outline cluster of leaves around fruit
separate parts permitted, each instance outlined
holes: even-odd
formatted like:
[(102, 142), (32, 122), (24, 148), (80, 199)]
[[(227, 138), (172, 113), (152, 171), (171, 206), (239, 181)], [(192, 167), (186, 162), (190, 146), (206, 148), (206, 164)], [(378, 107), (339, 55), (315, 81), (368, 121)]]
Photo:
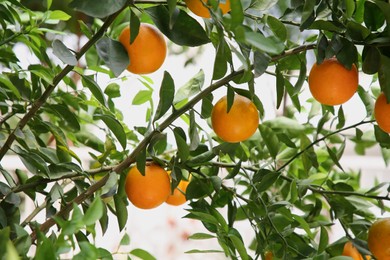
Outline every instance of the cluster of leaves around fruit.
[[(375, 207), (386, 213), (388, 197), (380, 195), (388, 190), (388, 183), (378, 182), (368, 190), (363, 190), (359, 184), (361, 173), (345, 169), (340, 162), (348, 140), (353, 142), (357, 153), (363, 156), (367, 149), (379, 143), (385, 162), (389, 161), (390, 136), (375, 126), (374, 131), (367, 131), (363, 127), (372, 123), (372, 94), (378, 96), (376, 74), (382, 91), (389, 97), (390, 87), (388, 40), (390, 4), (382, 1), (334, 1), (331, 10), (327, 1), (291, 1), (290, 5), (273, 1), (254, 2), (246, 1), (232, 1), (232, 12), (223, 17), (216, 11), (204, 27), (174, 1), (168, 1), (166, 5), (141, 6), (127, 8), (125, 0), (107, 1), (98, 4), (91, 0), (73, 0), (71, 7), (95, 18), (89, 25), (80, 20), (78, 28), (89, 40), (79, 51), (72, 51), (59, 39), (52, 41), (44, 36), (48, 33), (60, 37), (63, 33), (60, 21), (70, 20), (71, 16), (61, 10), (51, 10), (52, 0), (47, 0), (45, 10), (33, 11), (16, 0), (0, 1), (0, 62), (4, 68), (0, 78), (1, 141), (0, 156), (3, 165), (0, 169), (5, 181), (0, 182), (0, 254), (27, 256), (35, 245), (35, 259), (56, 258), (79, 247), (76, 259), (96, 258), (111, 259), (111, 254), (106, 249), (98, 248), (92, 243), (98, 224), (104, 234), (108, 227), (108, 211), (115, 213), (120, 230), (124, 229), (128, 218), (127, 199), (123, 188), (125, 171), (131, 163), (143, 164), (150, 158), (170, 168), (177, 184), (183, 171), (192, 172), (193, 179), (187, 189), (187, 198), (191, 200), (188, 218), (200, 220), (209, 233), (192, 234), (193, 239), (217, 239), (224, 254), (233, 258), (251, 259), (251, 254), (258, 257), (270, 249), (277, 258), (291, 259), (318, 258), (340, 255), (345, 241), (352, 238), (363, 254), (368, 255), (366, 242), (368, 226), (376, 217), (369, 208)], [(133, 105), (148, 105), (147, 125), (130, 129), (124, 124), (122, 114), (115, 106), (115, 99), (121, 96), (119, 84), (115, 82), (129, 62), (123, 48), (114, 40), (124, 26), (128, 26), (128, 14), (131, 26), (136, 26), (140, 19), (152, 21), (169, 40), (180, 46), (198, 46), (211, 42), (216, 50), (212, 74), (213, 84), (203, 89), (205, 75), (202, 70), (176, 91), (174, 78), (166, 71), (160, 87), (159, 101), (156, 110), (152, 98), (153, 84), (147, 76), (138, 78), (147, 89), (139, 92), (133, 100)], [(375, 75), (370, 91), (359, 86), (358, 94), (366, 108), (366, 120), (346, 127), (343, 107), (327, 107), (311, 101), (306, 123), (300, 124), (295, 115), (304, 112), (299, 96), (306, 78), (306, 51), (315, 48), (318, 60), (335, 56), (347, 67), (361, 59), (363, 73)], [(254, 137), (240, 144), (218, 143), (195, 121), (210, 118), (214, 90), (226, 85), (228, 95), (235, 93), (251, 97), (263, 117), (264, 113), (259, 97), (255, 95), (254, 79), (265, 72), (276, 76), (277, 108), (289, 96), (293, 106), (286, 107), (284, 115), (262, 123)], [(81, 167), (82, 162), (69, 143), (92, 148), (91, 157), (102, 165), (98, 169), (86, 170)], [(40, 62), (23, 69), (13, 49), (18, 42), (26, 45)], [(5, 168), (4, 155), (10, 149), (20, 157), (28, 172), (18, 169), (12, 173)], [(254, 240), (247, 246), (235, 224), (239, 221), (247, 221), (252, 227)], [(21, 206), (28, 198), (38, 203), (41, 194), (46, 197), (26, 219), (21, 220)], [(345, 228), (346, 236), (329, 245), (329, 229), (337, 221)], [(164, 129), (172, 128), (177, 148), (171, 153)], [(114, 80), (103, 90), (95, 79), (100, 72)], [(188, 125), (188, 132), (172, 123), (180, 116)], [(66, 66), (57, 65), (47, 51), (51, 46), (54, 53)], [(290, 81), (288, 71), (299, 71), (298, 79), (293, 85)], [(100, 172), (108, 172), (100, 181), (94, 182), (89, 177)], [(48, 221), (37, 223), (34, 218), (43, 210)], [(103, 142), (93, 133), (97, 128), (107, 135)], [(239, 58), (240, 69), (234, 69), (232, 53)], [(131, 255), (144, 256), (149, 254), (141, 250), (132, 250)], [(46, 230), (57, 224), (58, 231), (46, 236)], [(365, 45), (360, 58), (356, 44)], [(113, 196), (113, 200), (103, 204), (101, 198)], [(78, 60), (85, 54), (86, 69)], [(227, 208), (226, 216), (219, 212), (219, 208)], [(194, 107), (199, 101), (201, 105), (199, 113)], [(205, 250), (192, 250), (193, 253), (212, 252)], [(292, 35), (301, 35), (304, 39), (294, 39)], [(315, 30), (314, 35), (301, 33)], [(121, 241), (127, 245), (128, 235)], [(144, 10), (140, 15), (137, 8)]]

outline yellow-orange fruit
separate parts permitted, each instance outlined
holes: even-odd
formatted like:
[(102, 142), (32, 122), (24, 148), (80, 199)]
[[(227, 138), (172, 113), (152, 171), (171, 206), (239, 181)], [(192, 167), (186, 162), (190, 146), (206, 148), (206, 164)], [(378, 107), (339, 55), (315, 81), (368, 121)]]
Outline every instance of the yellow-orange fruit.
[(129, 200), (135, 206), (142, 209), (151, 209), (156, 207), (160, 205), (165, 202), (168, 197), (170, 193), (170, 182), (168, 174), (163, 168), (158, 165), (154, 164), (150, 164), (145, 167), (145, 175), (143, 176), (139, 171), (136, 166), (132, 167), (128, 173), (126, 179), (125, 186), (125, 190)]
[(243, 96), (239, 95), (234, 95), (234, 101), (228, 113), (227, 110), (227, 96), (222, 97), (214, 106), (212, 110), (211, 121), (214, 132), (224, 141), (234, 143), (246, 140), (254, 134), (257, 129), (259, 122), (259, 116), (257, 108), (251, 100)]
[(388, 133), (390, 133), (390, 104), (388, 104), (385, 96), (382, 92), (378, 97), (375, 103), (374, 113), (375, 117), (375, 119), (379, 127), (384, 131)]
[(313, 96), (319, 103), (330, 106), (343, 104), (349, 100), (356, 93), (358, 86), (358, 71), (355, 65), (353, 64), (351, 69), (349, 70), (342, 65), (336, 58), (325, 59), (321, 64), (314, 64), (310, 72), (308, 80), (310, 90)]
[(162, 33), (153, 26), (149, 24), (141, 23), (139, 28), (139, 32), (137, 36), (134, 41), (130, 44), (130, 27), (125, 27), (122, 31), (118, 39), (127, 51), (130, 60), (130, 64), (128, 65), (127, 70), (135, 74), (148, 74), (154, 72), (160, 68), (164, 62), (166, 57), (167, 51), (167, 47), (165, 39)]
[(368, 237), (368, 246), (373, 255), (378, 260), (390, 260), (390, 218), (385, 218), (376, 221), (372, 225), (369, 230)]
[[(185, 2), (188, 8), (196, 15), (205, 18), (209, 18), (211, 17), (209, 9), (211, 7), (207, 2), (207, 0), (185, 0)], [(231, 10), (230, 4), (230, 0), (220, 0), (218, 5), (222, 12), (222, 14), (225, 14)], [(209, 8), (205, 7), (208, 6)]]

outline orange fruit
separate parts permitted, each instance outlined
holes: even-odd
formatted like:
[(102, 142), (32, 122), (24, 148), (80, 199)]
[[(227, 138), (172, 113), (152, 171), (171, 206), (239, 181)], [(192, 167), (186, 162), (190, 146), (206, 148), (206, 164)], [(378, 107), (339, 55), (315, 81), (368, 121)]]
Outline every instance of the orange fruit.
[(273, 260), (273, 253), (270, 251), (266, 251), (264, 257), (265, 255), (265, 260)]
[(325, 59), (320, 65), (315, 63), (311, 69), (308, 80), (310, 90), (313, 96), (319, 103), (330, 106), (343, 104), (349, 100), (355, 93), (358, 87), (358, 71), (355, 65), (353, 64), (351, 69), (349, 70), (342, 65), (336, 58)]
[[(185, 2), (188, 8), (196, 15), (205, 18), (209, 18), (211, 17), (209, 8), (212, 8), (212, 6), (208, 4), (208, 0), (185, 0)], [(230, 0), (219, 0), (219, 4), (218, 5), (222, 12), (222, 14), (225, 14), (231, 10), (230, 4)]]
[(388, 133), (390, 133), (390, 104), (387, 103), (386, 97), (384, 93), (382, 92), (378, 97), (375, 103), (374, 113), (376, 121), (379, 127), (384, 131)]
[(162, 33), (153, 26), (145, 23), (141, 23), (139, 28), (139, 32), (134, 41), (130, 45), (130, 27), (125, 27), (122, 31), (119, 37), (120, 43), (124, 46), (127, 51), (130, 60), (130, 64), (128, 65), (127, 70), (135, 74), (146, 74), (154, 72), (160, 68), (164, 62), (167, 52), (167, 47), (165, 39)]
[(211, 121), (213, 130), (219, 138), (220, 137), (223, 141), (234, 143), (246, 140), (254, 134), (257, 129), (259, 122), (259, 116), (257, 108), (251, 100), (243, 96), (239, 95), (234, 95), (234, 101), (228, 113), (227, 110), (227, 96), (222, 97), (214, 106), (212, 110)]
[(385, 219), (380, 219), (373, 223), (369, 230), (368, 237), (368, 246), (370, 250), (377, 260), (390, 260), (390, 218), (383, 218)]
[(182, 179), (179, 183), (177, 187), (174, 190), (172, 194), (171, 192), (166, 201), (166, 203), (170, 205), (177, 206), (184, 204), (187, 201), (186, 198), (185, 194), (189, 181)]
[(165, 202), (168, 197), (170, 193), (170, 182), (168, 174), (163, 168), (156, 164), (150, 164), (145, 166), (145, 175), (143, 176), (139, 171), (136, 166), (132, 167), (128, 173), (126, 178), (125, 185), (125, 190), (129, 200), (135, 206), (142, 209), (151, 209), (156, 207), (160, 205)]
[(342, 256), (348, 256), (354, 259), (355, 260), (363, 260), (363, 258), (362, 256), (357, 249), (352, 243), (353, 242), (349, 241), (347, 242), (346, 242), (343, 249)]

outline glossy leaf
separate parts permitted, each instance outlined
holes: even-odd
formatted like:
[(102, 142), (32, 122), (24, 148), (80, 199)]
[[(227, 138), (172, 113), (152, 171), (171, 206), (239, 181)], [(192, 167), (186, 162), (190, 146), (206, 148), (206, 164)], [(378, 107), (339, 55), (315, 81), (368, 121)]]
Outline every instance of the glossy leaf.
[(165, 6), (161, 5), (151, 7), (145, 9), (145, 10), (162, 33), (168, 37), (171, 41), (179, 45), (190, 46), (199, 46), (210, 42), (209, 38), (202, 27), (195, 19), (190, 16), (183, 10), (176, 9), (175, 13), (176, 19), (175, 23), (170, 27), (170, 18), (168, 10)]
[(120, 10), (127, 2), (126, 0), (110, 0), (106, 1), (98, 0), (75, 0), (70, 3), (70, 7), (76, 10), (84, 13), (90, 16), (99, 18), (103, 18)]

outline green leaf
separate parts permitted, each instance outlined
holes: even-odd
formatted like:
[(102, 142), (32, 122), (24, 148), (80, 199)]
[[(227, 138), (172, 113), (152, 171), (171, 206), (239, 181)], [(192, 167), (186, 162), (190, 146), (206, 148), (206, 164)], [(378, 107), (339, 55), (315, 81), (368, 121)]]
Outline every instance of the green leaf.
[(122, 238), (120, 242), (120, 245), (129, 245), (130, 243), (130, 236), (126, 233), (125, 233)]
[(126, 50), (123, 45), (119, 42), (111, 39), (107, 37), (102, 37), (96, 44), (98, 56), (101, 58), (114, 74), (117, 77), (127, 68), (130, 62), (129, 57)]
[(116, 118), (111, 115), (101, 114), (96, 114), (95, 113), (94, 118), (99, 119), (101, 119), (112, 132), (115, 136), (121, 145), (124, 151), (126, 149), (127, 143), (127, 139), (126, 134), (122, 125)]
[(323, 226), (321, 226), (320, 230), (321, 230), (320, 234), (320, 238), (318, 248), (318, 252), (320, 253), (324, 252), (327, 247), (329, 244), (329, 238), (328, 233), (325, 227)]
[(216, 236), (210, 234), (204, 233), (195, 233), (191, 235), (187, 238), (189, 239), (196, 240), (200, 240), (209, 239), (216, 238)]
[[(126, 198), (117, 194), (115, 196), (114, 194), (114, 199), (115, 211), (118, 222), (119, 230), (124, 230), (122, 229), (126, 226), (128, 215), (128, 213), (126, 205), (124, 201)], [(120, 190), (119, 187), (118, 190)]]
[(144, 149), (137, 155), (136, 160), (136, 165), (137, 169), (141, 174), (141, 175), (145, 176), (146, 162), (146, 149)]
[(270, 61), (270, 57), (265, 54), (262, 52), (258, 51), (254, 51), (254, 73), (255, 77), (259, 77), (260, 76), (265, 72), (268, 67)]
[(149, 16), (150, 16), (154, 23), (164, 35), (165, 35), (173, 42), (179, 45), (184, 46), (198, 46), (211, 42), (207, 35), (202, 26), (193, 18), (187, 14), (184, 10), (180, 10), (176, 8), (174, 15), (176, 19), (173, 25), (170, 27), (170, 19), (169, 12), (166, 6), (162, 5), (155, 6), (144, 9)]
[(274, 184), (277, 180), (279, 176), (279, 174), (275, 172), (265, 169), (261, 169), (255, 173), (253, 177), (253, 181), (256, 185), (257, 189), (258, 192), (262, 192), (266, 190)]
[(103, 18), (116, 12), (120, 10), (127, 2), (127, 0), (75, 0), (69, 4), (69, 6), (77, 11), (83, 12), (84, 13), (90, 16), (99, 18)]
[(189, 184), (187, 187), (186, 194), (187, 201), (188, 200), (194, 199), (198, 199), (206, 195), (211, 194), (213, 188), (210, 184), (210, 183), (204, 180), (197, 179), (193, 179)]
[(134, 9), (130, 9), (130, 44), (132, 44), (137, 36), (139, 32), (140, 25), (140, 21), (137, 15), (133, 10)]
[(277, 136), (272, 129), (263, 124), (260, 124), (259, 127), (260, 132), (264, 142), (265, 142), (266, 145), (271, 156), (275, 159), (278, 153), (280, 146), (280, 144)]
[(189, 148), (186, 142), (186, 137), (185, 133), (183, 129), (179, 127), (176, 127), (173, 131), (177, 146), (178, 150), (178, 154), (179, 158), (183, 161), (186, 161), (189, 156)]
[(133, 105), (140, 105), (145, 103), (151, 100), (153, 92), (154, 91), (148, 90), (142, 90), (138, 92), (133, 99), (132, 104)]
[(218, 45), (216, 51), (216, 57), (214, 61), (213, 72), (212, 80), (217, 80), (221, 78), (226, 74), (227, 70), (227, 60), (226, 51), (230, 52), (229, 46), (227, 44), (223, 37), (221, 37)]
[(55, 253), (55, 249), (52, 241), (49, 239), (45, 237), (44, 237), (41, 242), (37, 247), (35, 254), (35, 260), (55, 259), (57, 258)]
[(249, 258), (248, 254), (246, 250), (246, 248), (243, 242), (240, 238), (235, 235), (229, 233), (228, 236), (233, 243), (235, 248), (238, 252), (242, 260), (248, 260)]
[(175, 95), (173, 102), (174, 105), (177, 104), (182, 101), (189, 98), (194, 95), (200, 92), (202, 87), (204, 84), (205, 77), (204, 72), (202, 69), (181, 87), (178, 89)]
[(11, 81), (2, 73), (0, 75), (0, 86), (8, 89), (14, 94), (17, 99), (20, 99), (21, 97), (21, 95), (19, 91)]
[(187, 251), (184, 253), (189, 254), (197, 254), (201, 253), (205, 254), (216, 253), (224, 253), (224, 251), (218, 250), (204, 250), (195, 249)]
[(279, 69), (278, 65), (276, 68), (276, 95), (276, 108), (279, 108), (283, 99), (284, 95), (285, 87), (285, 80), (283, 76), (283, 75)]
[(287, 30), (284, 24), (278, 19), (272, 16), (268, 16), (267, 19), (267, 23), (270, 28), (276, 37), (278, 37), (282, 42), (286, 41), (287, 37)]
[(315, 18), (314, 14), (315, 10), (316, 1), (305, 1), (301, 18), (301, 22), (300, 29), (302, 31), (307, 28), (314, 22)]
[(242, 5), (240, 0), (230, 0), (231, 10), (230, 12), (231, 16), (231, 28), (234, 28), (239, 25), (242, 25), (244, 21), (244, 14)]
[(63, 11), (59, 10), (53, 10), (55, 11), (50, 11), (48, 18), (48, 19), (53, 20), (68, 21), (71, 17), (71, 16)]
[(82, 80), (83, 86), (88, 88), (90, 90), (92, 94), (102, 105), (106, 107), (107, 106), (107, 102), (101, 89), (97, 83), (93, 80), (91, 76), (81, 75), (82, 76)]
[(189, 113), (190, 115), (190, 121), (189, 132), (190, 144), (188, 148), (190, 151), (194, 151), (198, 147), (200, 143), (199, 136), (197, 129), (197, 124), (195, 120), (195, 112), (192, 110), (191, 109)]
[(380, 65), (381, 64), (377, 61), (380, 60), (381, 55), (379, 50), (375, 47), (369, 46), (365, 46), (363, 49), (362, 57), (363, 61), (362, 68), (363, 72), (370, 75), (377, 73), (379, 69)]
[[(377, 30), (382, 26), (384, 22), (383, 17), (386, 20), (388, 27), (390, 23), (390, 4), (383, 1), (375, 0), (367, 0), (366, 3), (364, 16), (365, 20), (364, 20), (368, 27), (372, 30)], [(372, 4), (370, 3), (373, 3), (378, 8), (373, 8)], [(377, 12), (380, 10), (382, 12)]]
[(96, 223), (103, 215), (103, 203), (100, 197), (95, 197), (94, 201), (91, 204), (85, 214), (83, 218), (83, 221), (86, 226), (92, 225)]
[(328, 144), (326, 147), (329, 155), (332, 160), (337, 166), (338, 167), (343, 171), (344, 171), (343, 167), (341, 165), (337, 156), (331, 148), (329, 148)]
[(148, 252), (142, 249), (138, 248), (131, 250), (130, 253), (131, 254), (137, 257), (138, 257), (143, 260), (156, 260), (156, 258)]
[(259, 50), (270, 54), (275, 55), (279, 54), (284, 51), (285, 47), (284, 44), (275, 38), (270, 37), (266, 37), (263, 35), (259, 33), (251, 32), (245, 32), (245, 42), (250, 45)]
[(53, 41), (52, 46), (53, 50), (53, 54), (59, 58), (63, 63), (73, 66), (76, 66), (77, 64), (77, 60), (74, 53), (69, 50), (64, 44), (63, 42), (57, 39)]
[(172, 103), (174, 99), (174, 95), (175, 89), (174, 82), (170, 74), (166, 71), (165, 70), (159, 93), (159, 97), (160, 99), (157, 108), (155, 116), (153, 120), (153, 122), (157, 121), (160, 118), (167, 112), (172, 105)]
[(78, 118), (66, 105), (60, 104), (52, 104), (54, 105), (49, 105), (50, 108), (54, 110), (57, 114), (59, 116), (64, 119), (65, 123), (76, 132), (80, 131), (81, 128), (79, 123)]
[(381, 55), (380, 61), (380, 65), (378, 73), (379, 81), (381, 89), (385, 94), (387, 98), (387, 100), (389, 100), (390, 94), (390, 74), (388, 73), (390, 70), (390, 58), (384, 55)]

